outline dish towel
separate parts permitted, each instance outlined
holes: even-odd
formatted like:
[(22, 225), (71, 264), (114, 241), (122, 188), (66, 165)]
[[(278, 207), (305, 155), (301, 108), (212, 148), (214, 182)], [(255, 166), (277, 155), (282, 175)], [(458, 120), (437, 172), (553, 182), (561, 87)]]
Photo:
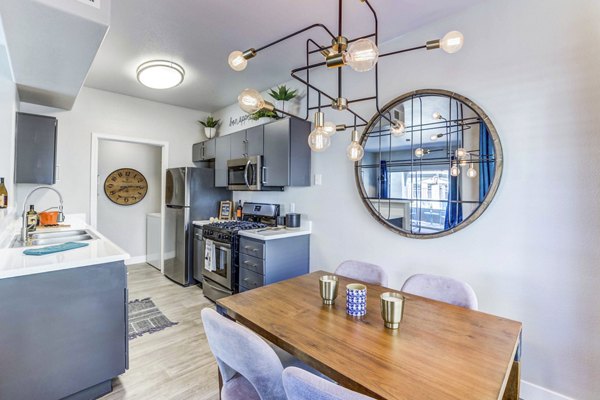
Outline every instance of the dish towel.
[(88, 246), (88, 243), (67, 242), (62, 244), (45, 247), (33, 249), (27, 249), (22, 252), (26, 255), (37, 256), (41, 256), (66, 251), (83, 247)]
[(216, 271), (215, 264), (214, 265), (215, 257), (215, 246), (213, 241), (208, 239), (205, 239), (205, 252), (204, 256), (205, 260), (204, 264), (204, 268), (209, 271), (212, 272)]

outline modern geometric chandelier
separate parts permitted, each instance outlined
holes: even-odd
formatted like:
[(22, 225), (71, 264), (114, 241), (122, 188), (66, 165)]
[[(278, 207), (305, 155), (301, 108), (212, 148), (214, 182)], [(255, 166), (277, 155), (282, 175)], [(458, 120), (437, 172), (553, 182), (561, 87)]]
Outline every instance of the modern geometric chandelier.
[[(266, 49), (312, 29), (323, 29), (331, 38), (331, 44), (323, 45), (309, 37), (306, 42), (306, 65), (292, 70), (291, 76), (306, 86), (307, 105), (305, 119), (308, 120), (310, 112), (314, 111), (314, 129), (309, 136), (308, 143), (311, 149), (316, 152), (325, 151), (330, 145), (332, 136), (338, 131), (343, 131), (347, 129), (346, 125), (325, 121), (322, 109), (330, 107), (335, 110), (350, 113), (354, 120), (351, 142), (347, 149), (347, 157), (354, 162), (361, 160), (365, 151), (359, 143), (358, 127), (366, 126), (368, 121), (352, 109), (352, 104), (369, 101), (373, 101), (379, 114), (379, 84), (378, 61), (382, 58), (418, 50), (428, 50), (441, 49), (451, 54), (460, 50), (464, 43), (464, 36), (458, 31), (449, 32), (441, 39), (431, 40), (420, 46), (380, 54), (378, 47), (378, 23), (377, 14), (368, 0), (358, 0), (368, 8), (373, 18), (374, 30), (371, 34), (351, 39), (343, 35), (343, 0), (338, 0), (338, 36), (334, 35), (324, 24), (316, 23), (258, 48), (251, 48), (245, 51), (233, 51), (228, 58), (229, 66), (236, 71), (242, 71), (248, 66), (248, 61)], [(374, 70), (374, 86), (372, 95), (360, 98), (350, 99), (344, 97), (343, 72), (345, 65), (360, 73)], [(245, 89), (238, 97), (238, 102), (242, 110), (250, 114), (263, 110), (276, 112), (293, 117), (297, 116), (276, 108), (273, 104), (265, 100), (257, 90)], [(323, 67), (337, 70), (337, 93), (332, 95), (320, 89), (310, 82), (310, 70)], [(390, 122), (390, 133), (397, 137), (403, 135), (405, 130), (404, 121), (385, 118)], [(317, 93), (316, 105), (311, 103), (311, 90)], [(320, 55), (321, 62), (310, 63), (314, 54)], [(327, 98), (326, 103), (322, 104), (322, 98)], [(305, 73), (304, 77), (300, 77), (299, 73)]]

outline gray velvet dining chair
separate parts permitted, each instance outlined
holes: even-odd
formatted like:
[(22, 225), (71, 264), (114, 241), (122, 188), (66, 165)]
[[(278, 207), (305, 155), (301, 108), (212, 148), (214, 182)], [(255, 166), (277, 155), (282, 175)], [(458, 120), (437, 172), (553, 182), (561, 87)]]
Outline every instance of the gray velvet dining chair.
[(352, 391), (344, 388), (336, 384), (321, 378), (311, 373), (295, 367), (288, 367), (283, 372), (283, 383), (288, 400), (372, 400), (372, 398)]
[(221, 393), (221, 400), (285, 400), (286, 397), (282, 382), (283, 365), (276, 353), (264, 340), (248, 329), (222, 316), (212, 309), (206, 308), (201, 311), (201, 316), (209, 345), (216, 359), (223, 381), (223, 387)]
[(388, 277), (385, 271), (380, 266), (364, 262), (352, 260), (345, 260), (337, 268), (334, 273), (348, 278), (355, 279), (368, 283), (383, 286), (387, 286), (388, 282)]
[(466, 283), (452, 278), (441, 276), (426, 274), (415, 274), (408, 278), (402, 286), (401, 291), (412, 294), (455, 305), (474, 310), (478, 310), (478, 302), (476, 294), (470, 285)]

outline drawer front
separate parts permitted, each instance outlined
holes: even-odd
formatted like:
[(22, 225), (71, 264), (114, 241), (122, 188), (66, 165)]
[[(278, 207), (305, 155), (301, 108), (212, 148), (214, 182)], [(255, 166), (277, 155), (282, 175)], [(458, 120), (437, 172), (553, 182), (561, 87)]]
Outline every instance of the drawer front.
[(252, 271), (256, 273), (264, 275), (264, 260), (259, 258), (254, 257), (246, 254), (240, 254), (239, 261), (240, 268), (244, 268)]
[(258, 258), (263, 259), (265, 252), (265, 247), (264, 243), (259, 241), (253, 240), (243, 237), (241, 237), (239, 249), (240, 253), (249, 255)]
[(248, 289), (252, 289), (263, 286), (263, 282), (264, 278), (263, 275), (258, 274), (254, 272), (244, 268), (240, 268), (240, 279), (239, 283), (240, 287), (243, 287)]

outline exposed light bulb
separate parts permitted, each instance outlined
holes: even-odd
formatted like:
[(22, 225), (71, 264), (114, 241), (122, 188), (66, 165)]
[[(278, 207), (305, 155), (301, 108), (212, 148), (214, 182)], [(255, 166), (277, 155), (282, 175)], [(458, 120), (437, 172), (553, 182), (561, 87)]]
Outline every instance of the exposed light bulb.
[(471, 163), (467, 171), (467, 175), (469, 178), (473, 178), (477, 177), (478, 174), (476, 169), (473, 167), (473, 163), (472, 165)]
[(252, 114), (260, 110), (265, 106), (265, 102), (261, 94), (257, 91), (253, 89), (246, 89), (242, 91), (238, 97), (238, 101), (240, 108), (248, 114)]
[(458, 52), (463, 47), (464, 43), (464, 37), (462, 33), (457, 31), (451, 31), (442, 38), (440, 42), (440, 47), (446, 52), (450, 54)]
[(322, 128), (323, 128), (324, 133), (328, 136), (330, 136), (334, 135), (337, 131), (337, 125), (332, 122), (328, 121), (324, 123)]
[(235, 51), (231, 52), (228, 58), (228, 63), (231, 68), (235, 71), (243, 71), (247, 66), (248, 62), (241, 51)]
[(422, 148), (417, 148), (414, 153), (416, 157), (420, 158), (424, 156), (426, 153), (426, 151)]
[(350, 44), (344, 56), (344, 62), (357, 72), (365, 72), (371, 70), (377, 63), (379, 55), (379, 51), (375, 43), (368, 39), (360, 39)]
[(318, 127), (309, 134), (308, 139), (308, 144), (312, 151), (317, 152), (321, 152), (327, 149), (331, 144), (331, 140), (329, 136), (325, 133), (322, 127)]
[(430, 140), (432, 141), (436, 141), (444, 136), (443, 134), (433, 134), (432, 136), (431, 134)]
[(455, 164), (451, 167), (450, 171), (450, 175), (455, 177), (459, 176), (461, 172), (459, 166)]
[(439, 112), (434, 112), (432, 116), (433, 118), (433, 119), (437, 120), (441, 120), (442, 118), (442, 114)]
[(455, 152), (455, 154), (458, 159), (462, 159), (468, 156), (468, 153), (466, 149), (464, 148), (458, 148)]
[(347, 155), (350, 160), (355, 162), (359, 161), (363, 158), (364, 154), (364, 148), (359, 144), (359, 140), (360, 136), (357, 130), (352, 130), (352, 140), (346, 151)]
[(404, 122), (400, 121), (397, 121), (391, 126), (390, 131), (393, 136), (399, 137), (404, 135), (406, 130)]

